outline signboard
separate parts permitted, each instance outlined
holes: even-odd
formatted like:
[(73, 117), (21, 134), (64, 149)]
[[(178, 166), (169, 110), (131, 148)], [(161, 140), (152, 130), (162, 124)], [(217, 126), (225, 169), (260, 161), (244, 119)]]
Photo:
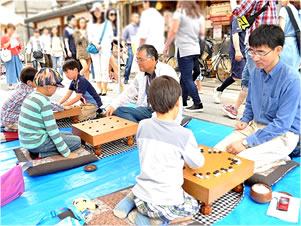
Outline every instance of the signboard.
[(213, 38), (216, 39), (221, 39), (222, 37), (222, 25), (214, 25), (213, 28)]

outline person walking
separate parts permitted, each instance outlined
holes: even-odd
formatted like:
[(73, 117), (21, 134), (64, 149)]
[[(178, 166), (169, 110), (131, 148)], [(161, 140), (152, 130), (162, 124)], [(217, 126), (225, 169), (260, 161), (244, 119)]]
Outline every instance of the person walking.
[(97, 2), (93, 4), (93, 5), (90, 11), (92, 15), (92, 21), (88, 23), (88, 39), (90, 43), (94, 44), (99, 51), (98, 53), (94, 54), (91, 53), (92, 60), (95, 74), (95, 78), (98, 88), (100, 91), (99, 95), (105, 96), (107, 92), (107, 85), (109, 78), (109, 61), (111, 54), (111, 43), (113, 40), (113, 33), (112, 24), (107, 20), (105, 20), (105, 13), (102, 9), (101, 3)]
[(40, 37), (41, 42), (43, 47), (43, 51), (45, 62), (45, 67), (49, 67), (52, 68), (53, 66), (51, 58), (51, 53), (50, 55), (51, 47), (51, 36), (50, 36), (48, 28), (44, 27), (42, 31), (42, 35)]
[(64, 55), (66, 55), (64, 48), (64, 46), (63, 39), (59, 36), (57, 27), (55, 25), (51, 30), (51, 43), (50, 48), (51, 46), (50, 54), (51, 52), (51, 57), (53, 65), (53, 67), (55, 70), (59, 69), (59, 71), (63, 76), (63, 69), (62, 71), (63, 61)]
[(199, 6), (197, 5), (195, 1), (179, 1), (177, 4), (177, 8), (173, 16), (173, 20), (171, 28), (163, 52), (166, 57), (167, 55), (169, 46), (175, 38), (176, 54), (181, 74), (181, 78), (180, 81), (183, 92), (182, 97), (183, 102), (183, 106), (187, 106), (187, 101), (188, 95), (192, 97), (193, 101), (193, 105), (184, 109), (184, 110), (192, 112), (199, 112), (203, 111), (203, 105), (200, 99), (197, 88), (194, 83), (193, 79), (192, 74), (193, 69), (200, 54), (199, 36), (205, 36), (205, 24), (204, 18), (201, 14)]
[(80, 73), (82, 75), (88, 80), (89, 80), (91, 57), (89, 53), (88, 53), (86, 49), (88, 45), (88, 40), (87, 31), (86, 26), (87, 28), (87, 23), (86, 18), (82, 17), (77, 20), (77, 28), (75, 32), (73, 34), (73, 39), (74, 37), (77, 53), (76, 58), (79, 60), (82, 66)]
[[(231, 63), (231, 67), (232, 71), (230, 76), (218, 87), (216, 88), (214, 94), (213, 92), (213, 96), (215, 103), (219, 104), (220, 103), (220, 99), (219, 95), (216, 94), (219, 92), (223, 92), (226, 88), (232, 84), (237, 80), (240, 80), (242, 77), (242, 72), (244, 68), (246, 63), (245, 54), (245, 41), (246, 31), (240, 29), (239, 25), (235, 16), (232, 16), (231, 24), (230, 28), (231, 28), (229, 51), (229, 56)], [(231, 117), (231, 115), (228, 116)]]
[(139, 15), (140, 14), (134, 13), (131, 16), (131, 23), (125, 27), (124, 31), (123, 32), (123, 39), (126, 44), (127, 48), (127, 52), (128, 56), (126, 63), (126, 65), (124, 75), (124, 84), (128, 84), (130, 74), (133, 61), (133, 57), (132, 40), (137, 34), (138, 31)]
[(138, 31), (138, 36), (140, 39), (140, 46), (144, 44), (146, 44), (153, 45), (156, 49), (157, 50), (159, 55), (163, 53), (164, 45), (164, 18), (156, 8), (157, 1), (143, 1), (143, 8), (144, 10), (141, 15), (139, 28)]
[(41, 68), (44, 68), (45, 66), (45, 61), (43, 53), (43, 48), (44, 48), (43, 44), (40, 39), (40, 33), (38, 29), (37, 28), (34, 32), (33, 36), (31, 37), (28, 44), (27, 45), (26, 50), (27, 54), (31, 54), (31, 58), (32, 62), (34, 68), (38, 70), (38, 63), (39, 63)]
[(14, 89), (14, 88), (12, 84), (16, 84), (20, 79), (19, 75), (23, 67), (19, 55), (22, 48), (22, 45), (19, 36), (15, 33), (16, 29), (16, 28), (13, 24), (9, 23), (6, 27), (6, 33), (5, 35), (1, 37), (1, 48), (10, 50), (11, 56), (11, 60), (4, 62), (4, 63), (6, 70), (6, 79), (8, 86), (9, 91)]
[[(291, 66), (295, 69), (297, 70), (299, 69), (301, 60), (299, 47), (298, 47), (297, 43), (297, 39), (294, 27), (287, 11), (285, 7), (280, 8), (279, 17), (279, 26), (281, 27), (285, 34), (285, 44), (284, 44), (282, 52), (280, 53), (280, 57), (282, 61)], [(301, 18), (300, 1), (294, 1), (282, 0), (281, 2), (282, 6), (286, 6), (290, 8), (292, 12), (298, 26), (300, 30), (301, 28)]]

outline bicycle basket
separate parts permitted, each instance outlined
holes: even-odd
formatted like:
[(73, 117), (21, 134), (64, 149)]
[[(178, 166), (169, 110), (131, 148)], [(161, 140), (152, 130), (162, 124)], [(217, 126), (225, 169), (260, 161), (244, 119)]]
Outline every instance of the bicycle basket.
[(211, 58), (213, 53), (213, 45), (212, 41), (208, 40), (200, 40), (200, 48), (201, 52), (200, 50), (201, 57), (203, 60), (207, 60)]

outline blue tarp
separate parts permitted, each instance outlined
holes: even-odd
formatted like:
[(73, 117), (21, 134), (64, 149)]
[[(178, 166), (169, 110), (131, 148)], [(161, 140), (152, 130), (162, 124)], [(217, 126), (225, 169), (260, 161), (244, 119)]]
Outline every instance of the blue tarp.
[[(24, 176), (26, 190), (22, 196), (1, 208), (1, 225), (34, 225), (49, 211), (63, 207), (70, 206), (74, 199), (81, 197), (92, 199), (112, 193), (135, 184), (135, 178), (138, 174), (140, 169), (138, 151), (136, 147), (133, 150), (103, 159), (95, 163), (99, 167), (96, 171), (88, 173), (84, 171), (82, 167), (44, 176), (36, 177), (29, 177), (26, 172)], [(249, 196), (249, 187), (245, 188), (245, 197), (233, 212), (215, 225), (289, 225), (290, 223), (265, 215), (269, 204), (258, 204), (252, 201)], [(187, 127), (192, 130), (197, 139), (198, 143), (209, 146), (213, 146), (227, 135), (233, 131), (232, 128), (212, 123), (196, 120), (192, 120)], [(286, 175), (287, 176), (271, 188), (275, 191), (284, 191), (289, 193), (296, 197), (300, 197), (300, 166)], [(11, 148), (20, 146), (18, 141), (14, 141), (3, 144), (0, 144), (0, 174), (2, 174), (13, 166), (17, 160)], [(301, 162), (298, 157), (296, 161)]]

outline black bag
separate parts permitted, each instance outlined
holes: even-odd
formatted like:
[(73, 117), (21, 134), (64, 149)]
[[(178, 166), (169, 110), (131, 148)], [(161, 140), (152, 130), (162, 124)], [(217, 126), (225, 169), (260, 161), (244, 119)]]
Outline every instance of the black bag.
[(211, 41), (207, 39), (203, 39), (205, 40), (201, 40), (199, 41), (200, 47), (200, 53), (201, 57), (203, 60), (207, 60), (211, 58), (213, 54), (213, 45), (212, 41)]
[(300, 44), (300, 28), (299, 28), (297, 23), (289, 6), (285, 6), (286, 9), (289, 15), (291, 23), (292, 23), (295, 30), (297, 42), (298, 52), (299, 50), (299, 55), (301, 55), (300, 48), (301, 47)]
[(33, 57), (36, 59), (42, 59), (43, 58), (43, 54), (42, 51), (38, 51), (40, 50), (36, 51), (33, 51)]
[(267, 9), (269, 5), (269, 0), (259, 11), (247, 18), (244, 16), (243, 16), (239, 18), (237, 18), (238, 23), (241, 30), (245, 30), (251, 27), (253, 23), (254, 23), (256, 18), (262, 13), (267, 10)]

